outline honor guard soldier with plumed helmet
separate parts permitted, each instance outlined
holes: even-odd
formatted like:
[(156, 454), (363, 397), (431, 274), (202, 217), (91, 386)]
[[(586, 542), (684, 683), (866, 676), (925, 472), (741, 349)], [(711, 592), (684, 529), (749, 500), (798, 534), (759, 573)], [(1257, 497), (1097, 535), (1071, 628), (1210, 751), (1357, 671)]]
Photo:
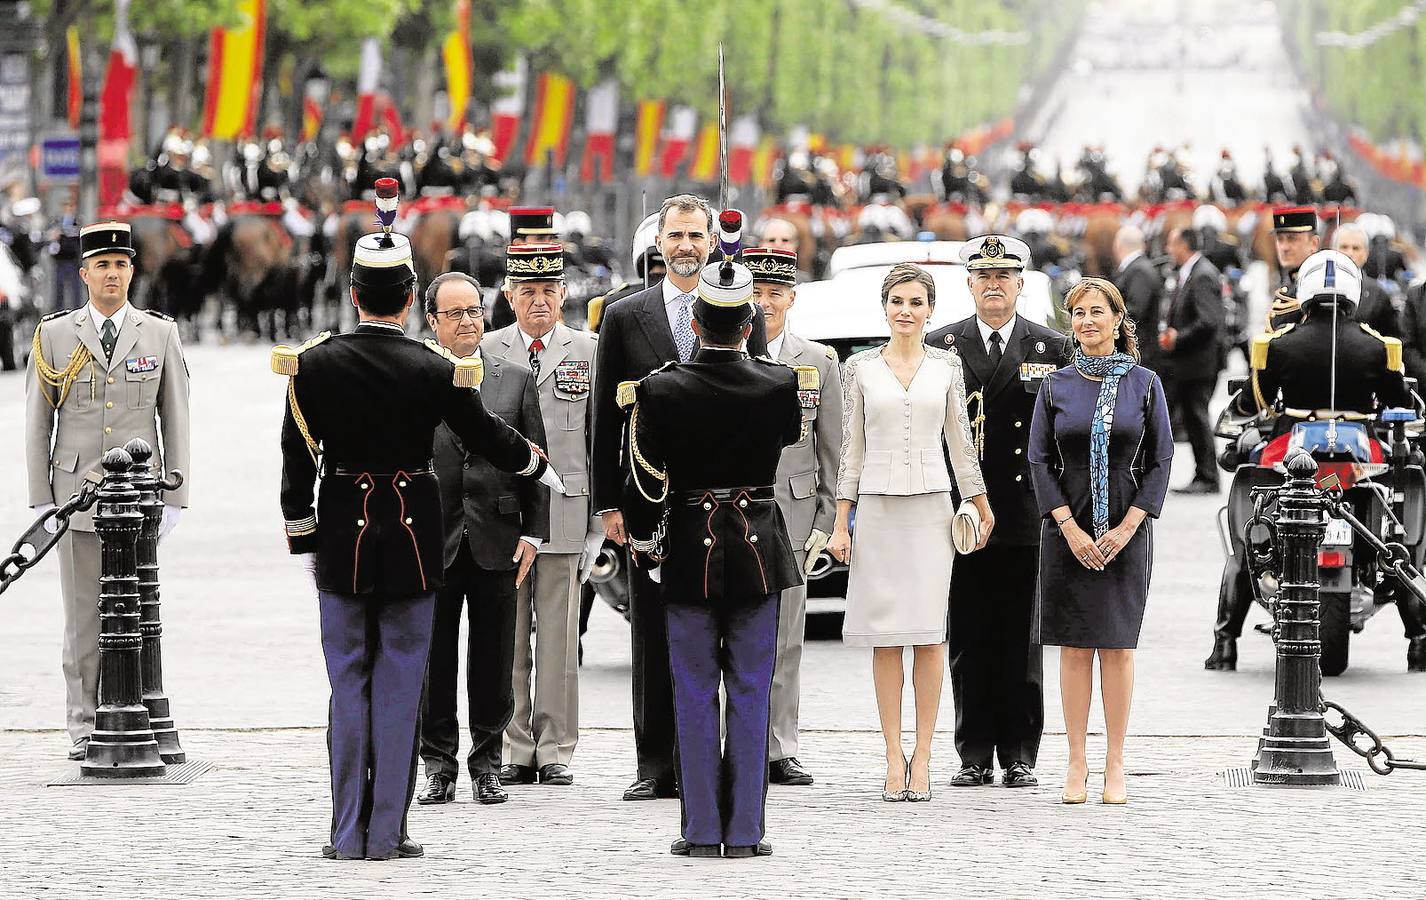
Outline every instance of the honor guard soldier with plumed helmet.
[[(181, 470), (189, 476), (189, 376), (176, 324), (167, 316), (132, 306), (128, 301), (135, 251), (128, 223), (106, 222), (83, 227), (79, 235), (80, 276), (87, 289), (88, 302), (80, 308), (46, 315), (36, 328), (27, 376), (26, 439), (29, 505), (42, 512), (67, 501), (91, 474), (99, 474), (102, 454), (138, 436), (155, 448), (154, 467), (159, 471)], [(58, 546), (65, 622), (62, 663), (66, 686), (67, 728), (72, 744), (69, 759), (83, 760), (94, 727), (99, 675), (99, 614), (100, 544), (89, 512), (74, 513), (70, 528)], [(180, 508), (187, 506), (187, 483), (166, 493), (161, 537), (177, 524)]]
[(414, 788), (418, 713), (432, 632), (435, 594), (443, 575), (444, 530), (437, 481), (432, 466), (434, 432), (445, 421), (470, 453), (482, 454), (499, 470), (536, 478), (563, 491), (540, 449), (485, 409), (477, 390), (483, 372), (479, 357), (458, 358), (435, 342), (406, 339), (401, 327), (416, 296), (416, 277), (408, 239), (392, 232), (400, 187), (393, 178), (376, 181), (379, 230), (358, 240), (351, 274), (352, 298), (360, 319), (354, 332), (336, 335), (325, 332), (297, 348), (277, 346), (271, 355), (274, 372), (289, 376), (282, 433), (283, 479), (280, 499), (291, 553), (302, 556), (318, 592), (320, 626), (331, 690), (329, 745), (333, 803), (331, 841), (322, 854), (331, 860), (422, 856), (422, 847), (407, 836), (405, 818)]
[[(618, 385), (618, 404), (627, 410), (631, 466), (624, 508), (633, 564), (652, 570), (661, 586), (674, 691), (676, 760), (683, 828), (670, 850), (676, 855), (743, 857), (769, 855), (772, 849), (763, 839), (768, 766), (769, 695), (776, 655), (780, 592), (803, 581), (772, 486), (783, 449), (799, 441), (807, 427), (803, 410), (815, 404), (820, 381), (815, 367), (791, 367), (741, 351), (756, 313), (749, 270), (732, 261), (736, 240), (723, 242), (724, 261), (703, 268), (691, 314), (702, 345), (688, 363), (670, 363), (639, 381)], [(720, 685), (726, 693), (726, 714), (719, 714)], [(738, 230), (719, 220), (728, 234)]]
[[(1354, 262), (1338, 250), (1320, 250), (1305, 259), (1296, 274), (1296, 298), (1300, 300), (1299, 321), (1254, 337), (1251, 349), (1251, 396), (1239, 396), (1238, 411), (1247, 414), (1257, 411), (1278, 413), (1275, 434), (1287, 433), (1294, 423), (1315, 418), (1330, 419), (1345, 413), (1367, 414), (1389, 407), (1411, 407), (1411, 399), (1405, 382), (1401, 340), (1380, 334), (1352, 317), (1361, 294), (1362, 277)], [(1237, 643), (1253, 596), (1241, 583), (1243, 565), (1240, 554), (1228, 558), (1221, 585), (1214, 648), (1204, 668), (1231, 671), (1236, 669)], [(1408, 669), (1426, 672), (1426, 609), (1406, 591), (1396, 591), (1396, 600), (1409, 642)]]
[(993, 783), (995, 758), (999, 759), (1004, 787), (1035, 786), (1034, 770), (1043, 726), (1041, 649), (1031, 643), (1031, 623), (1037, 587), (1041, 517), (1036, 502), (1026, 450), (1037, 392), (1048, 374), (1069, 363), (1073, 351), (1066, 336), (1017, 315), (1016, 304), (1023, 285), (1022, 271), (1031, 263), (1029, 246), (1013, 237), (991, 234), (966, 242), (959, 252), (975, 304), (975, 315), (927, 334), (927, 346), (958, 353), (963, 363), (967, 404), (990, 503), (995, 512), (995, 528), (986, 546), (977, 552), (958, 556), (950, 578), (948, 660), (956, 711), (955, 744), (962, 765), (950, 784), (966, 788)]

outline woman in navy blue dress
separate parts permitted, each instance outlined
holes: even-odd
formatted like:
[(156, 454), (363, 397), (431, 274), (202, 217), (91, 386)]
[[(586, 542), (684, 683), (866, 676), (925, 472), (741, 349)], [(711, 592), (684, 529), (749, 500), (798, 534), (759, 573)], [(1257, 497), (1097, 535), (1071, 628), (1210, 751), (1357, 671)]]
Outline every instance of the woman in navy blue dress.
[(1107, 740), (1103, 803), (1126, 803), (1123, 751), (1133, 687), (1134, 657), (1148, 594), (1153, 552), (1150, 518), (1158, 517), (1167, 489), (1174, 444), (1161, 381), (1154, 372), (1139, 365), (1135, 328), (1118, 290), (1107, 280), (1086, 278), (1066, 298), (1076, 350), (1074, 365), (1052, 372), (1040, 390), (1030, 434), (1028, 453), (1037, 501), (1042, 514), (1039, 595), (1032, 638), (1041, 645), (1060, 645), (1060, 682), (1070, 759), (1062, 798), (1065, 803), (1084, 803), (1088, 768), (1085, 750), (1095, 656), (1099, 658)]

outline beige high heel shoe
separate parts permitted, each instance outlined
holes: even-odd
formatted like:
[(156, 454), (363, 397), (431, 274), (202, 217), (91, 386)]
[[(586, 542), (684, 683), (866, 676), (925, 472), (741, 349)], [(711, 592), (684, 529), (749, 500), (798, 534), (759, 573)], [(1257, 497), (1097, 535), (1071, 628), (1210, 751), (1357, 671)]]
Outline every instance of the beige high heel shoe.
[(1127, 778), (1126, 781), (1126, 791), (1116, 794), (1110, 794), (1108, 787), (1106, 775), (1106, 784), (1101, 796), (1101, 802), (1106, 805), (1125, 805), (1128, 803), (1127, 790)]
[(1062, 804), (1073, 805), (1084, 804), (1087, 800), (1087, 787), (1088, 773), (1086, 773), (1085, 782), (1078, 793), (1072, 794), (1066, 790), (1062, 790), (1061, 800)]

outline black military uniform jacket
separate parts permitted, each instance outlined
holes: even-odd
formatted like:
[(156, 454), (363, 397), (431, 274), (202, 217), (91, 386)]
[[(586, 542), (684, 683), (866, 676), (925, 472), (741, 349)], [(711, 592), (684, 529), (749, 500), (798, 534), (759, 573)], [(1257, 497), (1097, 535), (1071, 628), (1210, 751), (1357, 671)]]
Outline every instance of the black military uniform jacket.
[(637, 383), (620, 385), (620, 401), (630, 412), (632, 465), (623, 510), (637, 565), (660, 564), (664, 599), (671, 603), (732, 602), (762, 598), (803, 582), (773, 489), (782, 449), (799, 441), (803, 427), (802, 406), (819, 400), (816, 377), (765, 358), (752, 358), (738, 351), (704, 348), (687, 364), (671, 363)]
[[(999, 366), (992, 371), (975, 315), (932, 332), (926, 336), (927, 346), (958, 352), (963, 363), (969, 413), (980, 450), (980, 464), (997, 524), (988, 543), (1003, 546), (1030, 546), (1039, 544), (1041, 519), (1035, 499), (1026, 451), (1036, 395), (1045, 375), (1070, 363), (1073, 351), (1067, 336), (1017, 315)], [(957, 489), (952, 495), (957, 506), (962, 500)]]
[(1255, 337), (1251, 349), (1252, 389), (1257, 408), (1269, 411), (1280, 397), (1286, 415), (1285, 424), (1324, 409), (1369, 413), (1378, 407), (1409, 406), (1400, 339), (1380, 335), (1367, 326), (1344, 317), (1336, 326), (1336, 392), (1333, 404), (1331, 388), (1333, 332), (1332, 309), (1328, 306), (1314, 307), (1304, 320)]
[[(444, 423), (436, 430), (434, 455), (445, 524), (443, 566), (452, 566), (464, 541), (476, 565), (491, 572), (515, 569), (513, 557), (520, 536), (549, 540), (550, 492), (536, 481), (502, 472), (478, 453), (467, 453), (462, 440)], [(486, 409), (540, 447), (546, 446), (546, 436), (532, 372), (518, 363), (483, 351), (484, 376), (479, 392)]]
[[(280, 347), (274, 351), (273, 368), (291, 376), (282, 433), (283, 475), (280, 499), (292, 554), (316, 552), (318, 589), (353, 595), (407, 596), (434, 590), (442, 584), (444, 539), (440, 495), (432, 464), (434, 431), (443, 420), (459, 436), (468, 452), (481, 454), (502, 471), (539, 477), (546, 463), (533, 444), (486, 409), (478, 392), (456, 383), (470, 366), (436, 347), (407, 339), (396, 327), (367, 321), (348, 334), (322, 335), (295, 351)], [(322, 478), (315, 511), (312, 506), (320, 452)]]

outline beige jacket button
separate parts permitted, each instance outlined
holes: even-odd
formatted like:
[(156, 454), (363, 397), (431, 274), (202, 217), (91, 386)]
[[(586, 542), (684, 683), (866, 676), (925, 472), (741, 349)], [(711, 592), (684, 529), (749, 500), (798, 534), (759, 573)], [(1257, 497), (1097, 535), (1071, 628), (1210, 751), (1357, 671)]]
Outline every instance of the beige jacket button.
[(105, 404), (107, 409), (112, 409), (114, 405), (112, 401), (109, 401)]
[(104, 431), (105, 434), (109, 434), (112, 433), (112, 428), (108, 426), (105, 426)]

